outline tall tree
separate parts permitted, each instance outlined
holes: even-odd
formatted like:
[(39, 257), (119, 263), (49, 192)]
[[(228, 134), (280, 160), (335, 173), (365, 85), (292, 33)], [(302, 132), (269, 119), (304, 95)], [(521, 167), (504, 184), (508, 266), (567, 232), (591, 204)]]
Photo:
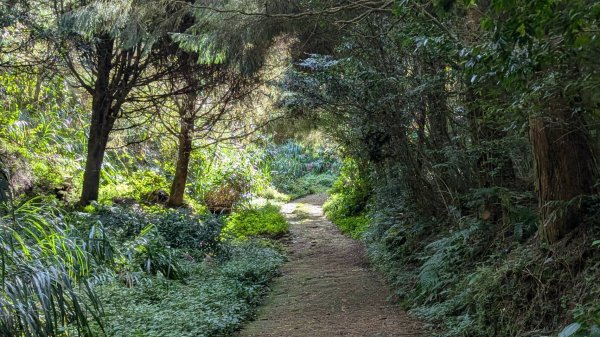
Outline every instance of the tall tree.
[(519, 5), (499, 4), (491, 9), (489, 18), (495, 21), (494, 34), (501, 49), (496, 60), (504, 64), (505, 86), (518, 94), (510, 97), (524, 107), (524, 112), (529, 118), (529, 131), (535, 169), (534, 181), (539, 203), (541, 236), (549, 243), (556, 242), (581, 223), (582, 208), (579, 198), (599, 192), (596, 183), (598, 178), (597, 145), (598, 140), (592, 137), (589, 129), (595, 125), (585, 120), (593, 117), (598, 108), (592, 97), (598, 94), (594, 80), (588, 74), (597, 72), (600, 68), (600, 62), (593, 55), (600, 49), (600, 43), (592, 37), (594, 29), (598, 24), (598, 18), (589, 9), (594, 7), (593, 1), (546, 1), (532, 2), (518, 1)]
[[(244, 124), (250, 121), (247, 115), (232, 106), (252, 94), (270, 49), (276, 37), (294, 29), (286, 13), (291, 13), (297, 10), (297, 6), (291, 1), (268, 1), (264, 3), (250, 0), (240, 2), (218, 1), (208, 1), (202, 4), (197, 3), (188, 7), (194, 14), (195, 21), (183, 32), (172, 35), (185, 52), (179, 53), (177, 61), (182, 66), (179, 73), (174, 73), (170, 81), (171, 91), (182, 93), (172, 97), (173, 109), (165, 109), (175, 111), (175, 118), (166, 118), (178, 121), (179, 127), (166, 126), (178, 141), (178, 157), (168, 202), (169, 206), (179, 206), (183, 204), (189, 164), (195, 141), (206, 143), (213, 143), (224, 140), (238, 139), (256, 131), (261, 125), (247, 128)], [(176, 89), (182, 85), (186, 90)], [(258, 124), (269, 123), (268, 119)]]
[(206, 146), (212, 144), (224, 138), (228, 139), (240, 137), (245, 133), (239, 131), (239, 125), (243, 125), (244, 113), (233, 106), (252, 92), (251, 79), (222, 64), (210, 63), (197, 63), (197, 54), (189, 53), (181, 53), (179, 62), (187, 62), (187, 66), (183, 66), (184, 71), (174, 74), (164, 86), (168, 88), (170, 92), (180, 92), (156, 104), (159, 108), (159, 116), (163, 125), (169, 133), (177, 139), (178, 148), (175, 172), (171, 186), (167, 205), (175, 207), (183, 205), (190, 161), (196, 143)]
[(92, 98), (91, 111), (91, 119), (82, 191), (80, 203), (87, 204), (98, 197), (102, 164), (111, 133), (118, 119), (126, 113), (122, 108), (131, 98), (131, 92), (136, 88), (145, 86), (161, 78), (174, 69), (163, 69), (159, 71), (153, 66), (164, 51), (173, 45), (168, 34), (178, 28), (184, 14), (183, 5), (158, 0), (136, 1), (60, 1), (56, 0), (53, 7), (58, 17), (59, 25), (59, 45), (65, 64), (71, 75)]

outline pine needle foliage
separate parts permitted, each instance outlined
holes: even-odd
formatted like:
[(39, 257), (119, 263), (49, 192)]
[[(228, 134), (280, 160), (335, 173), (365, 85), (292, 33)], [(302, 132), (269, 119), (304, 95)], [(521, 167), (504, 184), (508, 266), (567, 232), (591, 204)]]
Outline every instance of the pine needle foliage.
[[(142, 42), (144, 52), (148, 53), (157, 41), (180, 25), (185, 13), (183, 5), (176, 5), (169, 1), (157, 0), (121, 0), (115, 1), (99, 0), (86, 2), (70, 11), (66, 11), (61, 17), (59, 26), (65, 33), (70, 34), (74, 33), (88, 41), (93, 42), (100, 36), (107, 34), (112, 38), (119, 41), (119, 47), (124, 50), (131, 49)], [(68, 7), (74, 4), (62, 4)]]
[[(276, 36), (291, 32), (293, 26), (289, 20), (272, 18), (273, 15), (294, 13), (299, 10), (294, 1), (270, 1), (262, 2), (250, 0), (210, 1), (202, 2), (203, 6), (197, 6), (193, 11), (196, 18), (196, 23), (184, 32), (171, 35), (186, 50), (197, 53), (199, 57), (198, 62), (205, 63), (230, 64), (244, 74), (252, 74), (258, 71), (264, 64), (269, 49), (272, 45)], [(252, 13), (252, 15), (246, 15), (242, 13)]]

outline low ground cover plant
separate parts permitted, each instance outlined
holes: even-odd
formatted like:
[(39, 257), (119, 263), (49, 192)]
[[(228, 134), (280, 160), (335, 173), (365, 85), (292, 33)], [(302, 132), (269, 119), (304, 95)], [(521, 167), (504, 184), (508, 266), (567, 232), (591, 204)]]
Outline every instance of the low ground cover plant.
[(193, 259), (189, 257), (182, 263), (189, 274), (184, 280), (171, 280), (161, 277), (144, 277), (136, 287), (125, 287), (116, 281), (99, 287), (99, 296), (105, 305), (106, 319), (108, 323), (106, 328), (111, 336), (179, 337), (220, 336), (231, 335), (244, 321), (248, 319), (268, 289), (268, 284), (278, 273), (279, 268), (285, 259), (281, 254), (270, 248), (266, 248), (254, 242), (249, 241), (244, 243), (237, 243), (229, 247), (227, 256), (213, 259)]

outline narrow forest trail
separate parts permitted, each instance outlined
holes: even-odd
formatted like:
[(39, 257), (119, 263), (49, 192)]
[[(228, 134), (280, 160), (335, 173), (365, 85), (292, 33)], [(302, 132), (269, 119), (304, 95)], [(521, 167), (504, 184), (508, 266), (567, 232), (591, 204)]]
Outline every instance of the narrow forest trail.
[(345, 236), (329, 221), (323, 216), (322, 205), (327, 195), (311, 195), (285, 205), (282, 210), (291, 224), (289, 246), (290, 261), (284, 267), (283, 276), (276, 280), (272, 292), (259, 312), (256, 320), (250, 323), (239, 333), (239, 337), (264, 337), (269, 336), (286, 337), (353, 336), (384, 337), (392, 336), (396, 337), (425, 336), (421, 324), (387, 301), (390, 292), (382, 282), (378, 274), (370, 270), (361, 244)]

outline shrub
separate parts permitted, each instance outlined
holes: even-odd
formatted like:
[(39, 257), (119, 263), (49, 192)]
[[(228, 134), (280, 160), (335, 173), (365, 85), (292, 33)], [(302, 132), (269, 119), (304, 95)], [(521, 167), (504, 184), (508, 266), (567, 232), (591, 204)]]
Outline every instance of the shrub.
[(131, 287), (135, 281), (135, 277), (131, 277), (140, 269), (150, 275), (156, 276), (159, 273), (167, 279), (182, 279), (186, 276), (187, 272), (181, 264), (175, 257), (175, 253), (153, 225), (149, 225), (141, 231), (141, 233), (134, 238), (122, 244), (122, 251), (120, 252), (121, 270), (117, 270), (120, 274), (121, 278)]
[(184, 210), (161, 210), (158, 214), (154, 215), (157, 225), (158, 231), (165, 239), (166, 244), (172, 248), (187, 249), (195, 249), (210, 254), (218, 254), (222, 247), (222, 243), (220, 239), (221, 231), (224, 225), (222, 219), (213, 215), (197, 215)]
[(228, 212), (238, 203), (243, 200), (245, 196), (249, 193), (252, 186), (250, 177), (236, 172), (227, 172), (224, 176), (204, 192), (203, 200), (204, 202), (212, 212)]
[(151, 226), (165, 239), (165, 245), (173, 248), (192, 249), (202, 250), (207, 253), (214, 254), (218, 253), (220, 245), (220, 233), (223, 226), (222, 218), (212, 215), (199, 215), (185, 209), (172, 209), (155, 206), (143, 208), (137, 205), (129, 207), (97, 205), (93, 207), (88, 207), (87, 211), (92, 218), (85, 220), (83, 225), (89, 226), (96, 221), (101, 222), (113, 238), (120, 242), (124, 242), (138, 236), (144, 228)]
[(103, 186), (100, 190), (100, 195), (99, 199), (101, 203), (110, 203), (121, 198), (132, 198), (137, 201), (151, 204), (160, 203), (164, 200), (159, 200), (161, 196), (157, 196), (157, 192), (166, 193), (164, 191), (168, 190), (169, 184), (165, 176), (156, 170), (146, 169), (141, 169), (130, 174), (123, 168), (113, 165), (109, 163), (103, 168), (102, 175)]
[(365, 215), (368, 201), (371, 195), (370, 186), (368, 181), (361, 172), (365, 168), (359, 168), (357, 162), (350, 160), (346, 160), (339, 176), (335, 182), (329, 192), (331, 196), (328, 201), (324, 204), (324, 211), (328, 218), (338, 226), (342, 232), (347, 234), (356, 239), (361, 238), (362, 234), (366, 229), (369, 223), (369, 219)]
[(246, 238), (252, 236), (264, 236), (274, 238), (279, 237), (287, 233), (289, 229), (289, 225), (277, 206), (271, 204), (267, 204), (259, 208), (246, 209), (233, 213), (228, 220), (224, 232), (229, 235), (240, 238)]
[(330, 218), (337, 219), (345, 217), (354, 216), (364, 213), (369, 199), (371, 195), (370, 185), (365, 173), (366, 168), (360, 167), (356, 161), (348, 159), (344, 163), (340, 175), (333, 185), (329, 192), (331, 196), (330, 200), (323, 206), (326, 213)]
[(112, 238), (111, 243), (114, 247), (116, 255), (111, 267), (119, 276), (122, 281), (130, 286), (137, 284), (144, 274), (155, 275), (159, 274), (170, 279), (184, 279), (188, 272), (180, 260), (181, 255), (204, 257), (206, 254), (217, 255), (221, 253), (223, 245), (220, 235), (223, 223), (219, 218), (209, 215), (197, 215), (183, 209), (168, 209), (157, 206), (143, 208), (139, 206), (125, 207), (96, 206), (85, 209), (92, 214), (78, 216), (80, 220), (80, 227), (88, 229), (96, 223), (104, 224), (106, 235)]

